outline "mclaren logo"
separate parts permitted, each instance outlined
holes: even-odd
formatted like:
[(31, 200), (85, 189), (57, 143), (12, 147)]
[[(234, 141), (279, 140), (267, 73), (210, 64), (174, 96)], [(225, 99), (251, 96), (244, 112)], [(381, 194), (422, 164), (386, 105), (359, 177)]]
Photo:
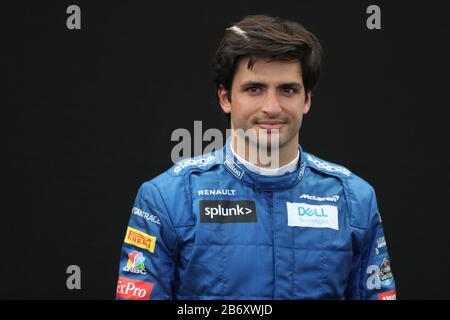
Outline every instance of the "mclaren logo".
[(340, 197), (338, 195), (323, 197), (315, 196), (313, 195), (303, 194), (299, 197), (302, 199), (305, 199), (317, 201), (325, 201), (336, 202), (338, 201)]

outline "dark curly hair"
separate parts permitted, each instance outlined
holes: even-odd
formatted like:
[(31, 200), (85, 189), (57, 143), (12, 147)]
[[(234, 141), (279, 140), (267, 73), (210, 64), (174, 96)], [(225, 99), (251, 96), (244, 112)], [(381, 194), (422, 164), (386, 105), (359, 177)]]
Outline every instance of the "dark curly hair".
[(300, 61), (303, 81), (305, 89), (305, 93), (313, 89), (318, 80), (320, 72), (322, 51), (321, 45), (316, 37), (302, 26), (296, 22), (286, 20), (281, 18), (264, 15), (249, 15), (226, 30), (213, 59), (213, 70), (212, 74), (217, 90), (221, 84), (227, 90), (229, 99), (231, 102), (231, 89), (235, 71), (239, 59), (243, 57), (250, 57), (247, 68), (252, 69), (257, 57), (269, 59), (269, 61)]

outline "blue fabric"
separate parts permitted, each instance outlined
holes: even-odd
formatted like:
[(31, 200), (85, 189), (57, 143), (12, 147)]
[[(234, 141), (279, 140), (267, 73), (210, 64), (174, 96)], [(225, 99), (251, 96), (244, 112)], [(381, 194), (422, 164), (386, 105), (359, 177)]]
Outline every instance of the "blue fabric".
[[(120, 262), (118, 298), (181, 299), (380, 299), (393, 296), (395, 287), (374, 190), (369, 184), (343, 167), (325, 161), (303, 151), (299, 145), (300, 159), (298, 169), (294, 172), (274, 177), (260, 176), (249, 171), (234, 158), (228, 146), (213, 153), (180, 162), (164, 173), (142, 185), (139, 189), (128, 226), (155, 238), (153, 251), (128, 242), (123, 245)], [(301, 225), (288, 225), (289, 215), (294, 219), (304, 219)], [(142, 295), (136, 287), (143, 283), (152, 285)], [(333, 214), (338, 218), (334, 227), (326, 226)], [(140, 255), (139, 261), (131, 261), (128, 254)], [(130, 278), (135, 284), (126, 285)], [(145, 259), (138, 269), (135, 265)]]

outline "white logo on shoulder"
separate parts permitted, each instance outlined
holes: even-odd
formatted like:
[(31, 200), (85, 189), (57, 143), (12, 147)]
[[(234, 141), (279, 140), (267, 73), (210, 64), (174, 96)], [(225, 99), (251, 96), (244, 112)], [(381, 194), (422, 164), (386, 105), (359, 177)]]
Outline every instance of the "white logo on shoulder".
[(331, 164), (321, 161), (318, 159), (314, 158), (310, 155), (307, 155), (307, 160), (313, 163), (318, 167), (328, 171), (331, 172), (339, 172), (347, 176), (351, 176), (351, 172), (347, 169), (343, 167), (331, 165)]
[(215, 157), (211, 155), (206, 158), (194, 159), (189, 159), (180, 161), (176, 167), (173, 169), (174, 173), (178, 174), (183, 168), (191, 166), (200, 166), (198, 167), (204, 166), (211, 162), (211, 161), (215, 159)]
[(338, 217), (338, 211), (337, 206), (329, 205), (312, 205), (304, 203), (293, 203), (287, 202), (288, 226), (297, 227), (329, 228), (336, 230), (339, 230)]

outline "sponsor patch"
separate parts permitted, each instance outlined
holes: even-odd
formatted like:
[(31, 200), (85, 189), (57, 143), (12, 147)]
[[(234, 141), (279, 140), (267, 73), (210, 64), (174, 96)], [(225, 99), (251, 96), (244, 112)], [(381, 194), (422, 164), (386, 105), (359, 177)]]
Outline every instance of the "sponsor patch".
[(211, 200), (200, 200), (200, 221), (203, 223), (224, 223), (257, 222), (257, 215), (255, 202), (246, 200), (235, 201), (219, 200), (215, 201)]
[(145, 259), (142, 252), (134, 251), (128, 254), (128, 260), (127, 264), (123, 269), (123, 271), (138, 274), (143, 274), (143, 275), (147, 274), (144, 263)]
[(133, 207), (132, 212), (133, 214), (138, 216), (148, 221), (150, 221), (156, 224), (161, 225), (160, 220), (158, 216), (148, 213), (136, 207)]
[(396, 300), (396, 292), (395, 290), (385, 292), (377, 294), (378, 300)]
[(375, 251), (377, 255), (380, 253), (380, 249), (385, 248), (386, 246), (386, 242), (384, 236), (383, 236), (377, 239), (377, 247), (376, 245)]
[(330, 163), (324, 162), (316, 158), (314, 158), (310, 155), (308, 153), (307, 158), (307, 160), (313, 163), (318, 167), (327, 171), (332, 172), (339, 172), (347, 176), (351, 176), (351, 172), (347, 169), (343, 167), (329, 164)]
[(144, 281), (136, 280), (128, 278), (123, 277), (119, 277), (117, 285), (117, 297), (120, 298), (136, 300), (149, 300), (151, 292), (153, 288), (153, 283)]
[(389, 260), (385, 258), (384, 258), (382, 263), (379, 269), (379, 278), (381, 282), (381, 285), (385, 287), (390, 285), (393, 281), (393, 277), (392, 272), (390, 266)]
[(298, 180), (302, 180), (303, 176), (305, 172), (306, 164), (305, 162), (302, 162), (300, 168), (298, 176)]
[(196, 166), (200, 167), (205, 166), (215, 159), (215, 157), (211, 155), (206, 158), (192, 159), (188, 159), (180, 161), (174, 168), (173, 173), (178, 174), (185, 168), (191, 166)]
[(326, 197), (322, 197), (311, 195), (306, 194), (302, 194), (300, 197), (300, 199), (305, 199), (317, 201), (321, 201), (336, 202), (338, 201), (340, 197), (337, 195)]
[(287, 202), (288, 226), (297, 227), (329, 228), (336, 230), (339, 230), (338, 217), (338, 211), (337, 206), (327, 205), (312, 205), (304, 203), (293, 203)]
[(367, 290), (381, 289), (382, 287), (386, 287), (392, 284), (394, 280), (388, 259), (384, 258), (380, 266), (374, 265), (369, 265), (367, 269), (367, 273), (368, 277), (366, 282)]
[(127, 228), (126, 236), (124, 242), (131, 245), (148, 250), (152, 253), (154, 252), (155, 245), (156, 241), (156, 237), (147, 234), (131, 227)]
[(203, 190), (198, 190), (198, 195), (201, 196), (214, 196), (219, 195), (230, 196), (234, 196), (236, 191), (235, 189), (201, 189)]
[(245, 172), (240, 166), (239, 166), (231, 159), (227, 155), (225, 160), (224, 163), (227, 169), (235, 176), (240, 180)]

